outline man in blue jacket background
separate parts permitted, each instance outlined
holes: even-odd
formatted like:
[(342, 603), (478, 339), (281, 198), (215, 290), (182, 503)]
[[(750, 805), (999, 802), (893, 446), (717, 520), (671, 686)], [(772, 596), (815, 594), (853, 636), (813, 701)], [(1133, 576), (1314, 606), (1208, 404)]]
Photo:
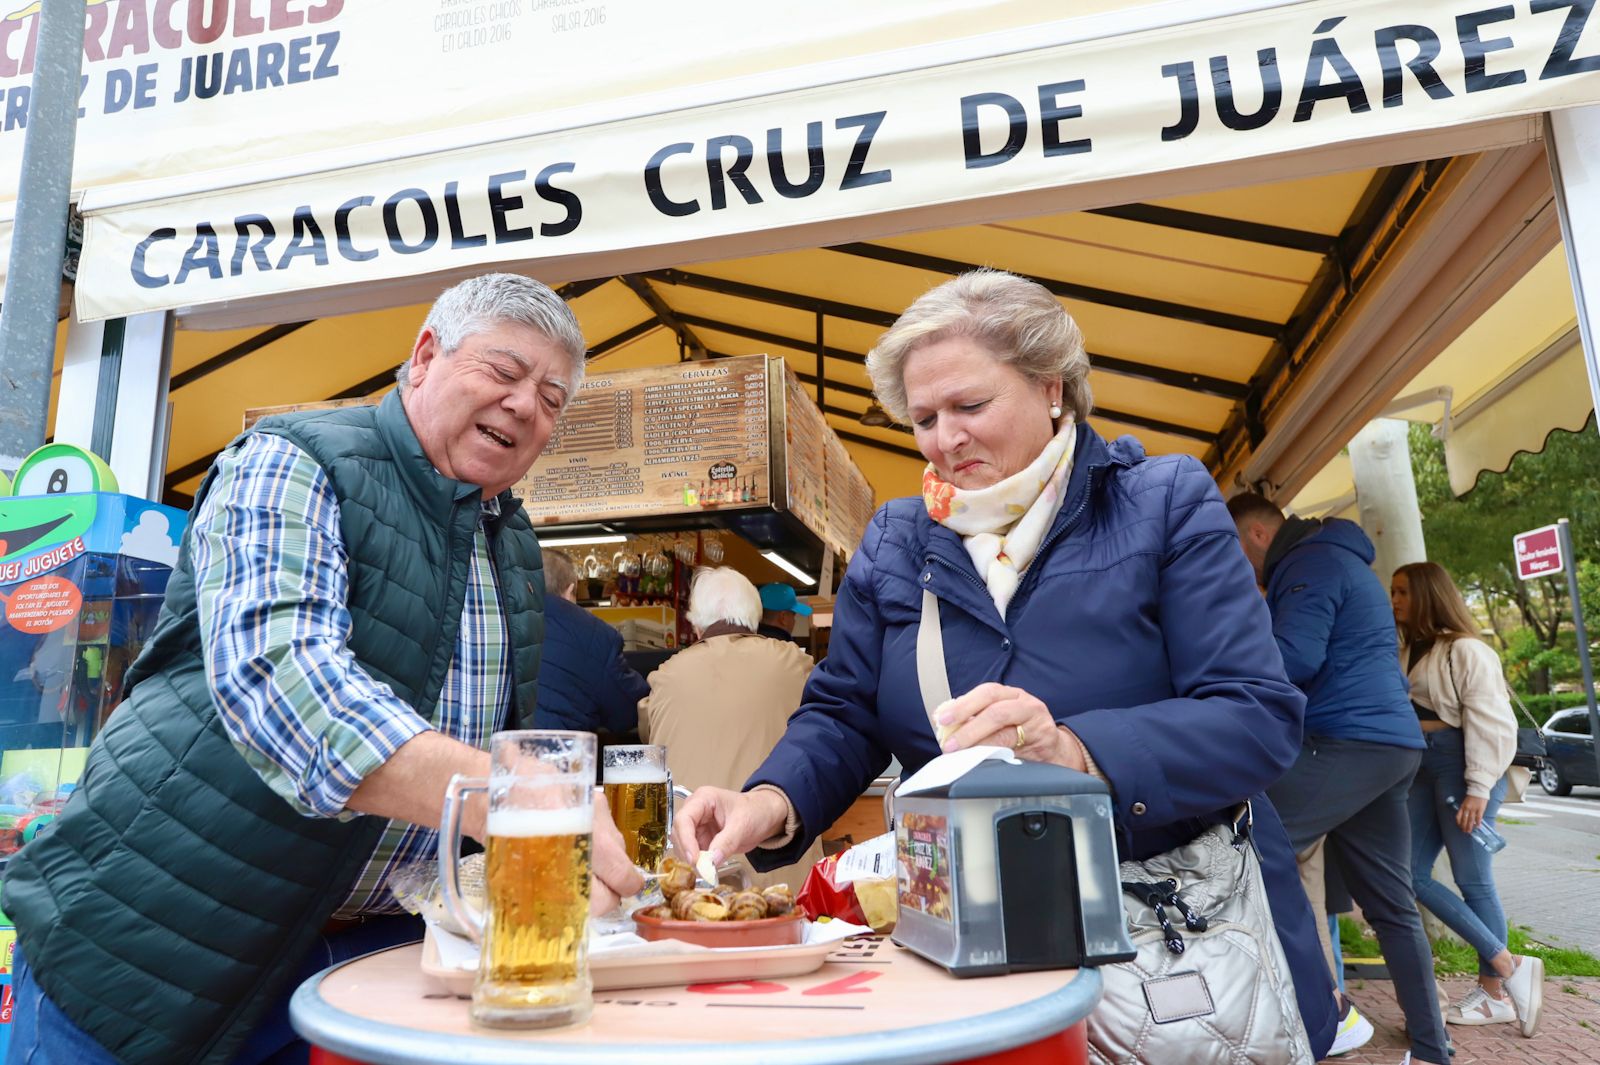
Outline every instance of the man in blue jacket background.
[[(1410, 871), (1410, 838), (1407, 797), (1425, 745), (1399, 659), (1397, 638), (1387, 591), (1371, 568), (1375, 548), (1359, 526), (1347, 520), (1287, 518), (1264, 496), (1243, 492), (1227, 502), (1244, 550), (1265, 592), (1287, 677), (1307, 695), (1302, 747), (1294, 765), (1268, 792), (1298, 855), (1306, 856), (1325, 835), (1355, 900), (1379, 939), (1410, 1034), (1414, 1065), (1442, 1065), (1450, 1059), (1436, 994), (1431, 951), (1418, 913)], [(1342, 1001), (1345, 1010), (1332, 1054), (1349, 1051), (1370, 1038), (1372, 1026)], [(1306, 891), (1314, 902), (1322, 897), (1322, 868), (1318, 862)]]
[(539, 675), (535, 722), (537, 728), (622, 733), (638, 728), (638, 702), (650, 694), (648, 683), (624, 660), (622, 636), (615, 628), (576, 604), (575, 588), (578, 572), (570, 558), (559, 550), (542, 550), (546, 590), (543, 658)]

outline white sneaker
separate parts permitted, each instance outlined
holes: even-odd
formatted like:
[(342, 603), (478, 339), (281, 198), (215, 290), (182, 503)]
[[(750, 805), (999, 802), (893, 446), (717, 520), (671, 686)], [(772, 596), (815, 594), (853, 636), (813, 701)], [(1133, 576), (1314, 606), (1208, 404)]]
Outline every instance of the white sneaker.
[(1480, 986), (1474, 986), (1463, 998), (1449, 1008), (1444, 1018), (1447, 1023), (1463, 1025), (1481, 1025), (1512, 1022), (1518, 1018), (1511, 1000), (1493, 998)]
[(1337, 1029), (1335, 1039), (1328, 1053), (1327, 1057), (1336, 1057), (1349, 1053), (1368, 1043), (1374, 1034), (1373, 1026), (1352, 1003), (1348, 1003)]
[(1523, 1037), (1531, 1037), (1537, 1028), (1542, 1007), (1544, 972), (1544, 963), (1541, 958), (1530, 956), (1516, 956), (1517, 966), (1512, 975), (1504, 980), (1504, 987), (1512, 1002), (1517, 1016), (1520, 1020)]

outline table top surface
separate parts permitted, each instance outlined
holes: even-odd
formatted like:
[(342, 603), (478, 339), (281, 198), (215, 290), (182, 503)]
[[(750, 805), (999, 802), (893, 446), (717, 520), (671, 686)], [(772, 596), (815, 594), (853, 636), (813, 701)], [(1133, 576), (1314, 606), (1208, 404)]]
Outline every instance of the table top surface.
[(300, 1034), (319, 1047), (375, 1065), (503, 1065), (535, 1061), (545, 1065), (637, 1065), (700, 1065), (755, 1061), (765, 1065), (883, 1065), (960, 1061), (1045, 1039), (1085, 1018), (1098, 1000), (1102, 983), (1094, 970), (1058, 970), (961, 980), (880, 936), (844, 941), (817, 972), (797, 977), (597, 992), (591, 1021), (573, 1028), (523, 1032), (491, 1031), (471, 1025), (466, 999), (444, 991), (420, 971), (421, 944), (397, 947), (333, 967), (300, 985), (291, 1002), (291, 1019)]

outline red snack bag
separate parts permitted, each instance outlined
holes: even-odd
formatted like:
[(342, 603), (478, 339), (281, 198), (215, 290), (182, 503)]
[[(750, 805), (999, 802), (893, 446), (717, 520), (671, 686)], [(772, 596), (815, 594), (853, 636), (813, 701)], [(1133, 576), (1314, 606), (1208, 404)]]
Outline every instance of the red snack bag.
[(835, 876), (840, 855), (831, 855), (814, 865), (796, 899), (797, 905), (811, 921), (826, 916), (862, 925), (868, 923), (857, 900), (853, 884), (838, 885)]
[(897, 921), (897, 888), (894, 834), (886, 833), (819, 862), (813, 868), (795, 902), (813, 920), (824, 915), (868, 926), (879, 932), (891, 930)]

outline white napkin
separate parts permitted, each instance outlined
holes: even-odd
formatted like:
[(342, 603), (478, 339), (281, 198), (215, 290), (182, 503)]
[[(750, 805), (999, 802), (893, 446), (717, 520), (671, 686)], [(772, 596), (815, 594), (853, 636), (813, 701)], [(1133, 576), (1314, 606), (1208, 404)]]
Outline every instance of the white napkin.
[[(715, 949), (721, 953), (736, 953), (742, 951), (778, 949), (771, 947), (710, 948), (675, 940), (646, 941), (630, 930), (605, 933), (591, 927), (589, 938), (590, 957), (631, 957), (687, 953), (701, 953)], [(454, 934), (433, 921), (427, 921), (428, 927), (437, 947), (442, 967), (471, 971), (477, 968), (479, 956), (478, 946), (469, 939)], [(855, 935), (873, 933), (871, 928), (840, 920), (806, 923), (802, 945), (817, 945), (840, 941)]]
[(999, 760), (1012, 764), (1018, 764), (1019, 760), (1011, 749), (998, 746), (975, 746), (934, 758), (900, 784), (895, 793), (897, 797), (913, 795), (945, 786), (960, 778), (980, 764), (989, 760)]

